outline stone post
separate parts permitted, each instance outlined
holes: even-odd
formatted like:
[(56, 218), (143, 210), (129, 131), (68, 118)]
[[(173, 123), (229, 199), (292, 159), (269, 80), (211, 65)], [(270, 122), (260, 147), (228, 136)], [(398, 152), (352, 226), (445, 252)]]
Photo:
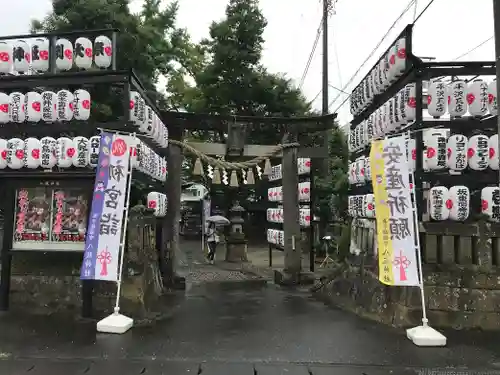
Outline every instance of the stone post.
[(239, 201), (235, 201), (233, 207), (229, 210), (231, 226), (229, 235), (226, 241), (226, 255), (225, 260), (228, 262), (244, 262), (248, 261), (247, 256), (247, 242), (243, 230), (244, 220), (242, 216), (246, 209), (240, 206)]

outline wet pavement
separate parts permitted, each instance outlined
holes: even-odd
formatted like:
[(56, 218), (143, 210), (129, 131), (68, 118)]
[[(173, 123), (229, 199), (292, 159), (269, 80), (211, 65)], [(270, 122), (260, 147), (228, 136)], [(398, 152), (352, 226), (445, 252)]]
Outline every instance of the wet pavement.
[[(190, 282), (185, 295), (172, 297), (165, 308), (172, 310), (172, 317), (149, 327), (136, 327), (124, 335), (108, 335), (95, 333), (95, 322), (79, 321), (63, 316), (38, 317), (25, 313), (11, 313), (0, 316), (0, 375), (70, 375), (74, 374), (105, 375), (169, 374), (266, 375), (284, 374), (291, 375), (332, 375), (433, 374), (432, 370), (442, 369), (437, 374), (500, 374), (500, 347), (497, 334), (448, 332), (449, 346), (445, 348), (418, 348), (406, 339), (403, 329), (394, 329), (359, 318), (349, 313), (329, 307), (314, 299), (306, 292), (288, 290), (272, 285), (264, 287), (256, 283), (242, 284), (235, 290), (226, 283)], [(197, 266), (192, 263), (187, 267), (194, 273)]]

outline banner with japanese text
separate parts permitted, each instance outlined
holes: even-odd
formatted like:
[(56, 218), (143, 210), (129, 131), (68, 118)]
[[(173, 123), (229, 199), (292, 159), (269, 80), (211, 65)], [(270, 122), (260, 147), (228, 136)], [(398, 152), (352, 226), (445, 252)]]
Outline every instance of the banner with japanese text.
[(405, 137), (401, 136), (372, 142), (370, 157), (370, 164), (372, 175), (372, 182), (375, 199), (378, 256), (379, 262), (379, 279), (383, 284), (397, 286), (415, 286), (420, 285), (418, 274), (418, 268), (416, 256), (414, 217), (409, 178), (409, 167), (406, 154)]
[(85, 246), (84, 258), (81, 270), (81, 279), (87, 279), (113, 281), (118, 281), (118, 272), (124, 212), (126, 204), (127, 191), (130, 163), (130, 150), (136, 147), (136, 142), (134, 137), (102, 132), (100, 142), (99, 159), (96, 171), (96, 176)]

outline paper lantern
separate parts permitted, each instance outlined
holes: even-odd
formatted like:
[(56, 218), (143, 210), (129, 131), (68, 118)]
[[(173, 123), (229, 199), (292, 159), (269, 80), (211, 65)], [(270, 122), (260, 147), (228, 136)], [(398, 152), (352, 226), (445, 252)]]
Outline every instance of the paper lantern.
[(489, 138), (484, 135), (475, 135), (469, 138), (467, 156), (468, 154), (468, 163), (470, 168), (474, 170), (482, 170), (486, 169), (489, 165)]
[(427, 92), (427, 109), (429, 114), (435, 118), (439, 118), (445, 114), (447, 109), (447, 93), (445, 84), (442, 82), (437, 82), (435, 81), (430, 83)]
[(449, 194), (451, 202), (449, 217), (450, 220), (459, 221), (465, 221), (469, 217), (470, 195), (469, 189), (465, 186), (454, 186), (449, 189)]
[(4, 41), (0, 41), (0, 73), (7, 74), (11, 72), (13, 67), (12, 54), (13, 49), (12, 45), (8, 42)]
[(26, 121), (35, 123), (40, 121), (42, 117), (42, 97), (40, 93), (34, 92), (28, 92), (25, 96), (24, 106), (25, 114)]
[(87, 69), (91, 68), (92, 64), (93, 56), (92, 42), (88, 38), (82, 37), (78, 37), (75, 42), (74, 53), (74, 58), (75, 64), (78, 68), (83, 69)]
[(129, 120), (135, 124), (138, 124), (139, 106), (140, 99), (140, 95), (138, 92), (134, 91), (130, 91), (129, 94), (130, 101), (129, 108), (130, 109), (129, 116)]
[(162, 158), (161, 161), (162, 167), (161, 176), (160, 180), (162, 181), (166, 181), (167, 175), (167, 162), (165, 158)]
[(73, 116), (75, 120), (85, 121), (89, 119), (90, 115), (91, 99), (90, 94), (87, 90), (79, 89), (74, 92), (73, 112)]
[(68, 168), (73, 165), (73, 158), (76, 152), (74, 142), (69, 138), (61, 137), (57, 139), (56, 159), (57, 157), (57, 166), (61, 168)]
[(4, 93), (0, 93), (0, 123), (4, 124), (10, 122), (9, 110), (10, 96)]
[(451, 170), (458, 171), (466, 169), (468, 162), (468, 138), (461, 134), (454, 134), (448, 138), (447, 145), (447, 158), (446, 163), (447, 167)]
[(67, 71), (71, 69), (73, 65), (73, 45), (68, 39), (62, 38), (57, 40), (56, 45), (56, 68), (63, 71)]
[(380, 79), (381, 83), (382, 91), (387, 87), (389, 86), (388, 73), (388, 67), (389, 69), (388, 63), (387, 56), (383, 56), (379, 62)]
[(89, 165), (92, 167), (97, 167), (98, 163), (99, 155), (100, 140), (100, 136), (94, 136), (89, 139)]
[(405, 104), (406, 102), (405, 110), (407, 123), (409, 123), (415, 121), (416, 115), (416, 87), (414, 83), (411, 83), (405, 87)]
[(364, 209), (365, 213), (365, 217), (370, 218), (374, 218), (376, 214), (375, 203), (375, 199), (374, 194), (366, 194), (364, 198), (364, 205), (365, 205)]
[(154, 216), (159, 216), (160, 214), (160, 198), (159, 193), (155, 192), (149, 192), (147, 196), (147, 207), (154, 210)]
[(396, 102), (394, 97), (388, 100), (388, 132), (391, 133), (397, 131), (399, 124), (398, 125), (399, 119), (396, 113)]
[(448, 92), (448, 110), (451, 117), (459, 117), (463, 116), (467, 112), (466, 95), (467, 90), (467, 86), (466, 82), (461, 80), (457, 80), (452, 83)]
[(397, 52), (395, 56), (394, 73), (395, 78), (398, 78), (403, 74), (406, 69), (406, 61), (407, 57), (406, 52), (406, 40), (405, 38), (401, 38), (396, 41), (396, 50)]
[(9, 95), (9, 105), (10, 117), (10, 121), (17, 123), (23, 123), (25, 120), (25, 115), (24, 106), (25, 98), (24, 94), (18, 92), (14, 92)]
[(41, 147), (40, 166), (45, 169), (51, 169), (56, 166), (57, 162), (57, 142), (55, 138), (49, 137), (43, 137), (40, 141)]
[(69, 91), (64, 89), (57, 92), (57, 115), (59, 121), (70, 121), (73, 119), (74, 99), (74, 95)]
[(446, 138), (441, 135), (432, 135), (427, 138), (426, 145), (425, 159), (426, 165), (429, 170), (437, 170), (446, 168), (446, 163), (447, 147)]
[[(310, 174), (311, 170), (311, 159), (309, 158), (300, 158), (298, 161), (298, 171), (299, 175), (308, 174)], [(281, 163), (279, 166), (280, 172), (281, 175)]]
[(371, 171), (370, 161), (369, 157), (366, 157), (364, 160), (364, 167), (363, 165), (364, 172), (364, 176), (366, 183), (371, 185), (372, 176)]
[(495, 134), (489, 138), (488, 144), (489, 150), (489, 167), (494, 170), (499, 170), (499, 161), (498, 134)]
[[(283, 198), (283, 191), (282, 186), (280, 186), (276, 188), (277, 190), (276, 189), (277, 196), (277, 200), (278, 202), (282, 202)], [(307, 196), (307, 190), (305, 187), (304, 190)]]
[[(303, 208), (299, 209), (299, 225), (302, 227), (310, 227), (311, 223), (311, 210), (308, 208)], [(283, 221), (282, 209), (279, 209), (278, 216), (279, 223), (282, 223)]]
[(25, 141), (24, 158), (23, 163), (24, 161), (24, 166), (30, 169), (35, 169), (39, 167), (41, 163), (41, 143), (38, 139), (34, 138), (27, 138)]
[(357, 126), (358, 132), (359, 146), (360, 148), (364, 148), (365, 146), (365, 141), (364, 143), (365, 137), (365, 133), (364, 135), (365, 129), (362, 122), (358, 125)]
[(428, 209), (430, 217), (434, 220), (439, 221), (448, 220), (450, 213), (450, 209), (452, 206), (452, 202), (450, 198), (450, 194), (449, 190), (445, 187), (441, 186), (437, 186), (429, 189), (429, 194)]
[(46, 72), (49, 68), (49, 55), (50, 51), (48, 39), (44, 38), (37, 38), (32, 41), (31, 48), (31, 61), (32, 69), (39, 72)]
[(76, 167), (85, 167), (89, 165), (90, 159), (90, 140), (82, 136), (78, 136), (73, 139), (73, 143), (75, 150), (74, 154), (72, 157), (72, 164)]
[(388, 79), (391, 83), (395, 81), (396, 79), (396, 71), (395, 67), (396, 61), (397, 47), (395, 43), (394, 45), (390, 47), (387, 55), (387, 59), (389, 64), (389, 67), (387, 73)]
[(374, 137), (378, 139), (379, 138), (381, 138), (384, 134), (384, 130), (383, 117), (382, 108), (378, 108), (375, 114), (375, 116)]
[(111, 39), (106, 36), (101, 35), (96, 38), (94, 44), (94, 61), (96, 66), (100, 68), (107, 68), (111, 66), (112, 62), (112, 56), (114, 52), (112, 47), (112, 43)]
[(58, 98), (56, 93), (50, 91), (46, 91), (41, 94), (42, 98), (42, 119), (44, 122), (51, 123), (57, 121), (58, 115), (57, 106)]
[(7, 141), (7, 152), (6, 159), (8, 168), (13, 169), (21, 169), (24, 165), (24, 157), (25, 143), (22, 139), (16, 138), (12, 138)]
[(154, 112), (151, 107), (147, 106), (144, 101), (144, 111), (142, 123), (140, 127), (140, 130), (146, 134), (150, 136), (153, 136), (154, 132), (153, 115)]
[(481, 79), (477, 79), (468, 85), (466, 98), (468, 105), (469, 112), (472, 116), (477, 117), (481, 117), (487, 114), (488, 110), (488, 84)]
[(366, 157), (362, 156), (356, 159), (357, 166), (356, 167), (356, 178), (358, 183), (365, 184), (366, 180), (365, 179), (365, 171)]
[(491, 115), (496, 116), (498, 112), (497, 88), (497, 81), (495, 80), (488, 85), (488, 110)]
[(490, 221), (496, 222), (500, 222), (500, 187), (484, 187), (481, 192), (481, 212), (487, 216)]
[[(303, 183), (299, 183), (299, 201), (309, 202), (310, 200), (310, 182), (301, 182)], [(281, 195), (280, 195), (281, 197), (283, 196)]]
[(7, 140), (3, 139), (0, 139), (0, 169), (5, 169), (7, 166)]
[(409, 172), (414, 172), (416, 167), (416, 140), (411, 138), (406, 138), (405, 142), (406, 148), (406, 156), (407, 156)]
[(14, 42), (13, 47), (12, 55), (13, 61), (13, 67), (14, 71), (21, 73), (26, 73), (30, 70), (31, 54), (30, 48), (28, 44), (25, 40), (18, 40)]

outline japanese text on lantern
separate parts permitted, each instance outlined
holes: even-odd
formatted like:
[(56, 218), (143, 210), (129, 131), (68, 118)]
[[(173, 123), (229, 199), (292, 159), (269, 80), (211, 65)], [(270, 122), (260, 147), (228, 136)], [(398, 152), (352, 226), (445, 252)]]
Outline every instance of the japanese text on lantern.
[(26, 214), (28, 210), (28, 193), (26, 190), (22, 190), (18, 192), (18, 210), (16, 226), (16, 234), (21, 236), (24, 232), (25, 228), (25, 222)]
[(371, 146), (370, 159), (370, 163), (372, 174), (372, 183), (376, 206), (377, 241), (379, 257), (379, 278), (382, 283), (389, 285), (393, 285), (393, 276), (391, 264), (393, 256), (391, 239), (389, 233), (389, 220), (390, 216), (389, 207), (385, 203), (387, 200), (388, 192), (386, 189), (386, 177), (384, 171), (384, 161), (382, 157), (383, 149), (383, 141), (374, 141)]

